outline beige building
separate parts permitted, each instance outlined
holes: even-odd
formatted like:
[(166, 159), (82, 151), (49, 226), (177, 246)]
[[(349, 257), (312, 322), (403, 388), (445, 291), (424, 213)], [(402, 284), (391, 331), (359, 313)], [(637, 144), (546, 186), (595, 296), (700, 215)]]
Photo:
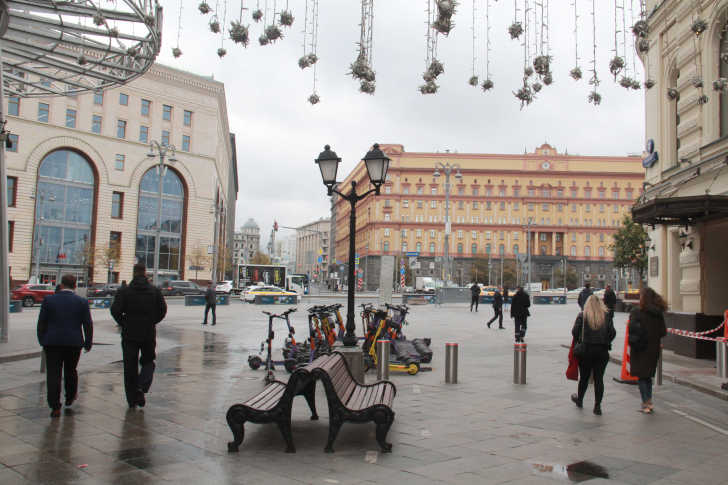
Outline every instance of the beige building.
[[(321, 218), (318, 220), (301, 226), (296, 229), (296, 245), (295, 254), (296, 262), (295, 273), (304, 273), (309, 274), (312, 279), (317, 274), (317, 269), (323, 274), (325, 274), (329, 259), (329, 235), (331, 228), (331, 219), (327, 218)], [(323, 262), (317, 261), (320, 256)]]
[[(644, 224), (652, 240), (649, 256), (649, 284), (667, 299), (672, 311), (683, 312), (683, 316), (704, 314), (718, 322), (728, 307), (728, 255), (723, 246), (728, 238), (728, 171), (724, 168), (728, 160), (728, 92), (715, 92), (712, 83), (720, 78), (728, 79), (728, 36), (726, 28), (728, 16), (728, 1), (647, 0), (650, 50), (642, 58), (657, 86), (646, 93), (646, 140), (653, 140), (657, 161), (646, 169), (646, 191), (633, 209), (635, 220)], [(691, 25), (698, 19), (707, 20), (707, 30), (696, 36)], [(669, 89), (680, 96), (672, 101), (667, 95)], [(696, 77), (703, 81), (704, 87), (696, 87)]]
[[(16, 143), (7, 151), (11, 280), (16, 284), (27, 281), (35, 272), (35, 262), (39, 261), (41, 281), (57, 282), (62, 274), (75, 273), (82, 283), (131, 280), (133, 266), (137, 261), (146, 263), (150, 274), (157, 272), (159, 281), (195, 277), (187, 268), (196, 264), (189, 257), (196, 248), (205, 254), (214, 241), (215, 216), (210, 213), (213, 203), (225, 208), (236, 195), (229, 192), (237, 187), (229, 180), (235, 176), (224, 85), (210, 78), (156, 64), (146, 74), (128, 85), (103, 92), (77, 96), (24, 99), (4, 98), (7, 125)], [(168, 167), (160, 182), (159, 157), (147, 158), (151, 140), (176, 146), (176, 162), (167, 161)], [(111, 245), (121, 247), (121, 256), (110, 264), (99, 256), (100, 249)], [(209, 263), (197, 278), (209, 279), (212, 273)], [(219, 240), (225, 242), (224, 216), (219, 227)]]
[(236, 265), (245, 264), (249, 263), (253, 257), (260, 249), (260, 227), (251, 216), (239, 230), (234, 232), (233, 259)]
[[(532, 219), (531, 255), (535, 255), (533, 281), (541, 281), (545, 288), (561, 284), (552, 280), (553, 268), (566, 258), (575, 268), (580, 280), (602, 287), (613, 280), (610, 245), (623, 215), (641, 192), (644, 178), (640, 157), (577, 156), (561, 152), (546, 143), (531, 152), (517, 155), (504, 154), (427, 153), (405, 151), (401, 144), (379, 145), (392, 160), (380, 197), (371, 195), (357, 204), (356, 252), (360, 255), (360, 266), (373, 275), (368, 281), (370, 285), (377, 285), (379, 258), (382, 254), (400, 256), (408, 252), (417, 252), (419, 266), (414, 275), (448, 278), (462, 284), (470, 283), (469, 271), (474, 259), (485, 254), (514, 259), (518, 253), (527, 253), (526, 220)], [(453, 258), (450, 275), (439, 274), (445, 247), (446, 212), (445, 173), (438, 178), (433, 177), (436, 162), (460, 165), (461, 178), (455, 178), (457, 170), (452, 170), (449, 213), (451, 229), (448, 252)], [(336, 202), (336, 238), (331, 257), (347, 263), (349, 256), (349, 203), (339, 198)], [(363, 193), (369, 184), (364, 163), (360, 162), (339, 186), (346, 191), (354, 179)]]

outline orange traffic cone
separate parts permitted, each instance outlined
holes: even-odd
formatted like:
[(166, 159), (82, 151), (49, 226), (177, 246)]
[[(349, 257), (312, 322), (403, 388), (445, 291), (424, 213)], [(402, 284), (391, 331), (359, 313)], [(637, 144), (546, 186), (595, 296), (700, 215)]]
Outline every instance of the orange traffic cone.
[(620, 378), (614, 378), (614, 380), (620, 383), (632, 384), (636, 385), (638, 382), (638, 378), (631, 375), (630, 370), (630, 349), (628, 341), (629, 334), (628, 323), (625, 326), (625, 334), (623, 356), (622, 361), (621, 374)]

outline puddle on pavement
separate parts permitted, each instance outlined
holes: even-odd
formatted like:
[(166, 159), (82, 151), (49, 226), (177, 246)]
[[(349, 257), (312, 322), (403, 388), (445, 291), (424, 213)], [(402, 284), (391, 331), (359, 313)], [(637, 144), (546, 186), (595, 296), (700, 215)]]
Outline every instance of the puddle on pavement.
[(610, 479), (610, 475), (608, 470), (602, 466), (586, 461), (582, 461), (566, 465), (550, 465), (533, 463), (533, 465), (536, 471), (540, 473), (552, 473), (566, 479), (571, 483), (581, 483), (596, 478)]

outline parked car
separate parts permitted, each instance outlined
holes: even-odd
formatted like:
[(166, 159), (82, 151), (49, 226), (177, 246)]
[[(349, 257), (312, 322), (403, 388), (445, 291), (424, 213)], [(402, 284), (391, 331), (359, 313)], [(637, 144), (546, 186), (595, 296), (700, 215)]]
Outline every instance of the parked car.
[(240, 297), (245, 301), (251, 303), (255, 301), (255, 295), (295, 295), (297, 298), (297, 303), (301, 301), (302, 296), (294, 292), (287, 291), (281, 288), (273, 286), (260, 286), (252, 288)]
[(205, 293), (205, 288), (202, 287), (190, 281), (174, 280), (168, 280), (161, 285), (160, 289), (163, 296), (201, 295)]
[(489, 296), (493, 296), (497, 290), (497, 287), (493, 286), (485, 286), (481, 288), (481, 290), (480, 294), (482, 295)]
[(32, 307), (35, 303), (39, 303), (47, 296), (55, 293), (55, 285), (37, 284), (25, 284), (23, 285), (17, 286), (11, 290), (11, 300), (21, 300), (24, 307)]
[(231, 280), (229, 281), (223, 281), (217, 284), (216, 287), (216, 291), (219, 295), (221, 293), (230, 295), (233, 288), (233, 281)]
[(116, 283), (112, 284), (104, 284), (106, 285), (99, 284), (92, 287), (87, 288), (86, 295), (88, 297), (105, 297), (114, 296), (116, 292), (121, 285)]
[(414, 293), (415, 291), (413, 286), (405, 286), (404, 289), (404, 293)]

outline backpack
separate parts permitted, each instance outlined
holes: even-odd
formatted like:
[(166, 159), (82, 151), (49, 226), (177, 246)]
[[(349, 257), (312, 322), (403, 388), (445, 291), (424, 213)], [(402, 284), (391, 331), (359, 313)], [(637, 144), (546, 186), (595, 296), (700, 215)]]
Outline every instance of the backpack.
[(631, 330), (629, 330), (628, 343), (632, 350), (638, 351), (646, 347), (647, 343), (647, 335), (638, 313), (636, 313), (637, 319), (633, 326)]

